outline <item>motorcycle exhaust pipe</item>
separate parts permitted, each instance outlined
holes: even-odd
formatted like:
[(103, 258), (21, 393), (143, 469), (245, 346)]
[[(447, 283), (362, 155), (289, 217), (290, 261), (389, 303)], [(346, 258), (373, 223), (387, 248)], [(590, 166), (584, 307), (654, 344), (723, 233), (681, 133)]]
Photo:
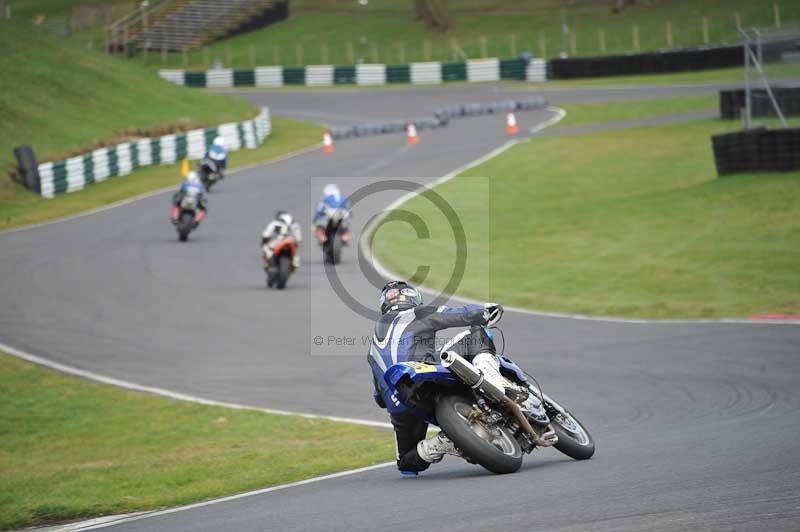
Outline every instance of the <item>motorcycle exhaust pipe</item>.
[(502, 403), (507, 398), (504, 389), (497, 386), (485, 379), (482, 371), (458, 354), (452, 351), (447, 351), (440, 354), (442, 365), (456, 375), (472, 389), (481, 391), (489, 398), (496, 402)]
[(503, 405), (515, 418), (523, 430), (536, 442), (540, 437), (534, 430), (516, 402), (506, 396), (505, 390), (485, 380), (483, 373), (475, 366), (453, 351), (446, 351), (440, 354), (442, 365), (452, 372), (474, 390), (478, 390), (494, 401)]

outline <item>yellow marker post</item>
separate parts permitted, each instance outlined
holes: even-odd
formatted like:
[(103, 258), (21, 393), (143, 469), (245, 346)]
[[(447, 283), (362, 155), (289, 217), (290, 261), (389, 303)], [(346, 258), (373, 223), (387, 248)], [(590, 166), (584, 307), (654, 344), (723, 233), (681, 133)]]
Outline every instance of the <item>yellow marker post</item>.
[(183, 177), (187, 176), (190, 170), (190, 167), (188, 159), (184, 159), (182, 162), (181, 167), (181, 173)]

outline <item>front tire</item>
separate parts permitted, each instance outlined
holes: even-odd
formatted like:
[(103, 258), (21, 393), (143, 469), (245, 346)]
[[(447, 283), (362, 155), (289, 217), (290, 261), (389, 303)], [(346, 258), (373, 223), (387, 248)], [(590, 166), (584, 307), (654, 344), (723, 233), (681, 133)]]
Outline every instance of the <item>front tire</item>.
[(188, 212), (183, 212), (179, 218), (178, 229), (179, 241), (184, 242), (187, 240), (193, 224), (194, 218), (192, 214)]
[(595, 451), (595, 444), (592, 437), (579, 420), (573, 415), (565, 409), (563, 414), (553, 409), (548, 408), (548, 414), (559, 441), (553, 446), (564, 454), (576, 460), (585, 460), (591, 458)]
[(504, 474), (516, 472), (522, 465), (523, 454), (519, 444), (510, 430), (503, 426), (488, 427), (479, 421), (470, 421), (469, 416), (474, 407), (472, 399), (455, 395), (441, 397), (436, 406), (436, 417), (439, 424), (445, 433), (462, 452), (472, 460), (493, 473)]

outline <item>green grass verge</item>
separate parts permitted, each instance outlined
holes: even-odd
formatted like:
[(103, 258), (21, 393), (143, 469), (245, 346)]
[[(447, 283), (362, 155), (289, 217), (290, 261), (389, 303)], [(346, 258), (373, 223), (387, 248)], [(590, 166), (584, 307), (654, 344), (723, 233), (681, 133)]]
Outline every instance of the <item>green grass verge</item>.
[[(21, 185), (10, 181), (0, 182), (0, 230), (62, 217), (110, 204), (141, 194), (177, 184), (181, 181), (180, 164), (144, 167), (127, 176), (113, 177), (106, 181), (89, 185), (83, 191), (59, 195), (52, 199), (45, 199), (24, 189)], [(277, 157), (315, 145), (321, 137), (321, 127), (313, 124), (272, 116), (273, 132), (257, 149), (230, 152), (229, 161), (230, 169), (268, 161)]]
[(3, 74), (0, 78), (0, 170), (3, 175), (14, 160), (12, 147), (25, 144), (32, 145), (40, 161), (52, 160), (77, 151), (91, 149), (103, 142), (110, 143), (137, 136), (140, 130), (149, 131), (172, 126), (192, 127), (209, 126), (252, 118), (258, 111), (255, 105), (241, 97), (189, 90), (159, 79), (150, 71), (133, 62), (121, 61), (97, 51), (87, 50), (68, 40), (56, 38), (44, 30), (24, 22), (0, 20), (0, 70)]
[[(563, 50), (559, 0), (531, 0), (476, 2), (472, 0), (449, 0), (453, 24), (449, 31), (443, 32), (429, 28), (412, 14), (412, 3), (393, 0), (370, 0), (367, 6), (317, 0), (298, 0), (291, 3), (289, 20), (212, 44), (208, 52), (196, 51), (188, 54), (189, 68), (200, 68), (216, 60), (238, 68), (274, 64), (293, 66), (312, 64), (352, 64), (354, 58), (364, 57), (366, 62), (397, 63), (430, 60), (453, 61), (453, 42), (468, 58), (515, 56), (526, 50), (543, 57), (555, 57)], [(567, 23), (575, 35), (575, 49), (568, 43), (569, 55), (588, 56), (634, 52), (633, 25), (639, 26), (640, 51), (668, 48), (666, 24), (671, 22), (673, 47), (703, 45), (702, 16), (707, 17), (710, 43), (734, 42), (739, 39), (735, 24), (735, 12), (739, 14), (744, 27), (774, 25), (773, 2), (778, 4), (784, 26), (800, 18), (800, 5), (786, 0), (764, 3), (741, 0), (654, 0), (647, 2), (637, 2), (620, 13), (613, 13), (613, 2), (567, 2)], [(182, 55), (168, 54), (168, 65), (174, 67), (184, 66)], [(150, 53), (148, 60), (153, 65), (161, 62), (161, 54)], [(601, 47), (601, 30), (605, 35), (605, 49)], [(360, 43), (362, 34), (367, 42)]]
[(558, 106), (565, 110), (567, 114), (562, 120), (552, 127), (557, 128), (615, 121), (659, 117), (695, 111), (713, 110), (718, 108), (719, 95), (704, 95), (693, 97), (670, 98), (653, 100), (636, 100), (613, 102), (571, 104)]
[(392, 460), (393, 440), (390, 432), (351, 424), (228, 409), (171, 400), (69, 377), (0, 353), (0, 435), (0, 530), (103, 515), (179, 505)]
[[(738, 130), (738, 123), (710, 120), (556, 138), (539, 138), (517, 146), (436, 189), (460, 214), (479, 265), (468, 265), (459, 295), (541, 310), (658, 318), (744, 316), (758, 312), (800, 312), (800, 279), (796, 274), (800, 258), (800, 221), (794, 214), (800, 198), (800, 173), (741, 175), (717, 179), (711, 149), (710, 134)], [(388, 267), (402, 276), (411, 276), (417, 263), (398, 261), (398, 257), (426, 257), (433, 268), (425, 284), (441, 289), (450, 276), (455, 250), (450, 232), (433, 229), (430, 240), (420, 239), (402, 223), (388, 223), (375, 234), (375, 253)], [(403, 205), (427, 220), (437, 219), (436, 209), (420, 197)], [(490, 202), (472, 180), (478, 176), (487, 176), (491, 187)]]

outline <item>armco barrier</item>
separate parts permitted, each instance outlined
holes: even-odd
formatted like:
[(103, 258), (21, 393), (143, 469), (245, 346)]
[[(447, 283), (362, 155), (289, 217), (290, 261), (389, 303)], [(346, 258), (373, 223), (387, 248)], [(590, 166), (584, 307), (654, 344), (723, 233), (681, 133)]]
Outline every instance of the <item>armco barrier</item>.
[(225, 124), (212, 128), (194, 130), (179, 134), (174, 134), (153, 138), (147, 138), (120, 144), (114, 147), (97, 149), (91, 152), (64, 160), (39, 164), (40, 192), (43, 197), (51, 198), (60, 193), (77, 191), (94, 182), (106, 180), (110, 177), (130, 174), (135, 168), (156, 164), (169, 164), (185, 158), (196, 159), (200, 158), (217, 135), (222, 136), (229, 151), (235, 151), (244, 148), (256, 148), (271, 132), (271, 121), (268, 107), (264, 107), (258, 116), (245, 122)]
[[(784, 116), (800, 116), (800, 87), (771, 87), (773, 94)], [(720, 91), (720, 117), (724, 119), (736, 119), (740, 117), (741, 109), (745, 107), (745, 90), (741, 89)], [(751, 116), (758, 117), (775, 117), (777, 114), (765, 89), (752, 89), (751, 94)]]
[(758, 172), (784, 172), (800, 170), (800, 128), (768, 130), (762, 128), (712, 136), (712, 144), (717, 172), (721, 176), (739, 173)]
[(466, 62), (466, 76), (468, 81), (480, 82), (483, 81), (498, 81), (500, 78), (500, 61), (497, 59), (486, 59), (484, 60), (470, 60)]
[(331, 65), (313, 65), (305, 67), (305, 84), (308, 86), (317, 86), (334, 85), (334, 67)]
[(356, 83), (359, 85), (382, 85), (386, 83), (386, 67), (382, 64), (360, 64), (356, 66)]
[(277, 87), (283, 85), (283, 71), (282, 67), (258, 67), (254, 69), (255, 85), (258, 87)]
[(442, 65), (438, 62), (424, 62), (422, 63), (412, 63), (410, 66), (410, 76), (412, 84), (438, 84), (442, 83)]
[[(526, 69), (527, 67), (525, 59), (502, 59), (499, 61), (500, 77), (503, 79), (513, 79), (524, 80), (526, 77)], [(543, 64), (545, 62), (540, 60)]]
[(464, 81), (467, 79), (466, 66), (465, 62), (451, 62), (447, 63), (442, 63), (441, 68), (443, 81)]
[(219, 87), (242, 86), (275, 87), (287, 85), (325, 86), (335, 84), (381, 85), (389, 83), (436, 84), (451, 81), (485, 82), (506, 79), (537, 81), (546, 81), (547, 63), (540, 59), (503, 59), (491, 58), (461, 62), (425, 62), (402, 65), (369, 64), (349, 65), (311, 65), (304, 67), (258, 67), (254, 69), (213, 69), (203, 72), (187, 72), (180, 70), (162, 70), (158, 72), (162, 78), (176, 84), (197, 87)]
[(346, 66), (334, 66), (334, 84), (351, 84), (356, 83), (356, 70), (355, 66)]
[(206, 72), (206, 86), (212, 88), (221, 88), (232, 87), (233, 85), (234, 78), (232, 69), (213, 69)]
[(386, 79), (388, 83), (407, 83), (411, 82), (411, 76), (410, 65), (387, 65), (386, 70)]
[(539, 59), (532, 59), (527, 65), (525, 71), (524, 80), (531, 82), (543, 82), (548, 79), (547, 68), (547, 62)]

